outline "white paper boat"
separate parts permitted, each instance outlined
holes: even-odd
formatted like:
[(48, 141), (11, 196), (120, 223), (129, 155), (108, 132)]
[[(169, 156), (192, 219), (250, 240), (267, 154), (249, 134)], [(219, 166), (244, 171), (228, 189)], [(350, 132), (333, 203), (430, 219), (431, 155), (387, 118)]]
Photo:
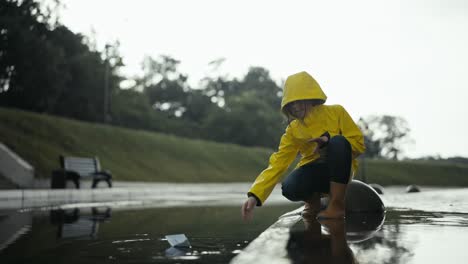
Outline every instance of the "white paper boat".
[(165, 237), (171, 246), (176, 247), (182, 247), (187, 248), (191, 247), (187, 237), (183, 234), (175, 234), (171, 235), (166, 235)]

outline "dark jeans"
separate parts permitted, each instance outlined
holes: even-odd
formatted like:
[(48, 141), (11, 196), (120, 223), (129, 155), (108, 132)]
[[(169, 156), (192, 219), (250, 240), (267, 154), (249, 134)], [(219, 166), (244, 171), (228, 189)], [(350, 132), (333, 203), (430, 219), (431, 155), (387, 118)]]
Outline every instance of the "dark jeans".
[(338, 135), (331, 138), (327, 146), (327, 153), (325, 161), (312, 162), (304, 165), (296, 169), (289, 174), (282, 183), (282, 194), (288, 199), (292, 201), (304, 201), (310, 198), (315, 193), (329, 193), (330, 181), (347, 184), (350, 178), (352, 157), (350, 144), (345, 137)]

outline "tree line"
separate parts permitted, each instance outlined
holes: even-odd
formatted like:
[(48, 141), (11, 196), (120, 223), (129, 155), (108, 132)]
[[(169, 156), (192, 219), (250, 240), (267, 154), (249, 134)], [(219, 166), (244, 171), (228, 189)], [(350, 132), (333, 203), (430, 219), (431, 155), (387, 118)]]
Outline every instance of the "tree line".
[[(124, 79), (119, 70), (123, 65), (118, 42), (107, 45), (103, 51), (98, 50), (90, 39), (83, 35), (74, 33), (56, 19), (56, 10), (44, 8), (43, 3), (33, 0), (0, 0), (0, 106), (17, 108), (36, 112), (57, 115), (87, 121), (161, 132), (187, 137), (252, 146), (275, 148), (287, 124), (281, 115), (279, 109), (282, 93), (281, 84), (276, 83), (264, 67), (251, 67), (243, 78), (205, 77), (196, 88), (188, 84), (188, 76), (179, 71), (180, 61), (169, 56), (146, 57), (142, 63), (143, 75), (131, 79), (133, 86), (122, 90), (119, 85)], [(400, 142), (408, 136), (409, 127), (402, 117), (387, 116), (377, 117), (361, 118), (359, 123), (365, 132), (370, 157), (398, 158), (401, 151)]]

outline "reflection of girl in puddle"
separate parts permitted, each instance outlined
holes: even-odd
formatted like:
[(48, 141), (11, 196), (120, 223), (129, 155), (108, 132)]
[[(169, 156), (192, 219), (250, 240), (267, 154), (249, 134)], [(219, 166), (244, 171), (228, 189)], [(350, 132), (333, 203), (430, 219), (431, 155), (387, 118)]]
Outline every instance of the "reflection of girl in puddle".
[[(293, 263), (337, 263), (357, 263), (351, 250), (346, 241), (346, 236), (344, 220), (318, 220), (304, 218), (305, 230), (301, 230), (291, 231), (287, 246), (288, 255), (292, 262)], [(322, 230), (321, 225), (323, 225), (329, 234), (322, 234)]]

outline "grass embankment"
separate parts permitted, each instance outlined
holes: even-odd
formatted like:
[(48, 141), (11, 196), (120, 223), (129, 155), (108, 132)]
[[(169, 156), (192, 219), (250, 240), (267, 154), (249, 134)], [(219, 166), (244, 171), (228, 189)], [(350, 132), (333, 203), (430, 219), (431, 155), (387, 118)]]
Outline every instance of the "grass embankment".
[(399, 162), (388, 160), (370, 160), (362, 164), (356, 178), (362, 178), (362, 172), (364, 168), (367, 181), (370, 183), (378, 183), (382, 185), (402, 185), (415, 184), (422, 185), (445, 186), (468, 186), (468, 165), (462, 164), (439, 161), (397, 161)]
[(271, 151), (266, 149), (241, 147), (234, 145), (187, 139), (153, 132), (135, 130), (78, 121), (45, 115), (15, 110), (0, 108), (0, 140), (36, 168), (37, 176), (42, 178), (49, 177), (51, 171), (59, 167), (59, 155), (88, 156), (96, 156), (100, 159), (102, 168), (111, 170), (115, 180), (159, 181), (180, 182), (221, 182), (228, 181), (235, 182), (252, 180), (265, 164)]
[[(255, 177), (266, 165), (272, 150), (261, 148), (250, 148), (229, 144), (224, 144), (183, 138), (152, 132), (135, 130), (78, 121), (46, 115), (8, 109), (0, 108), (0, 140), (36, 168), (37, 177), (48, 178), (51, 171), (59, 167), (58, 158), (60, 154), (78, 156), (98, 156), (104, 169), (111, 169), (115, 180), (174, 182), (230, 182), (253, 181)], [(393, 161), (369, 160), (364, 164), (356, 178), (359, 179), (364, 167), (368, 181), (386, 185), (402, 185), (411, 184), (449, 186), (468, 186), (468, 166), (462, 164), (434, 162), (408, 161), (397, 162)]]

